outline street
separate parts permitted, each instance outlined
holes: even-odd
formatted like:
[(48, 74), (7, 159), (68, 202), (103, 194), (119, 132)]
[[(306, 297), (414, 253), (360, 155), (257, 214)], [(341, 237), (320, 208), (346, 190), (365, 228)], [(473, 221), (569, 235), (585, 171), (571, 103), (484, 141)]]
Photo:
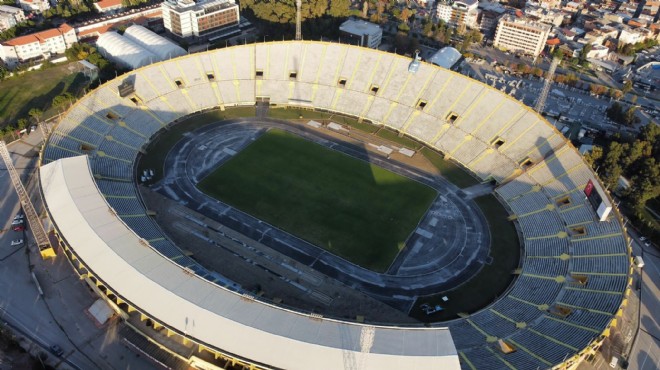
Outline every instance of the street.
[[(152, 364), (127, 348), (116, 333), (122, 324), (116, 319), (99, 328), (84, 312), (97, 298), (76, 275), (64, 256), (59, 255), (54, 259), (43, 261), (28, 230), (20, 232), (10, 230), (13, 217), (20, 212), (18, 199), (4, 165), (0, 163), (0, 188), (5, 189), (0, 198), (0, 300), (0, 320), (17, 334), (25, 335), (34, 343), (41, 347), (41, 352), (49, 354), (44, 362), (58, 368), (89, 369), (144, 369), (153, 368)], [(34, 145), (40, 141), (40, 132), (36, 131), (23, 140), (8, 145), (17, 170), (22, 176), (25, 185), (36, 164)], [(48, 350), (51, 345), (59, 345), (64, 352), (60, 360)], [(45, 295), (41, 296), (31, 275), (33, 271)], [(25, 243), (11, 247), (11, 240), (23, 239)], [(33, 181), (26, 188), (33, 191), (37, 182)], [(41, 207), (35, 203), (38, 213)]]

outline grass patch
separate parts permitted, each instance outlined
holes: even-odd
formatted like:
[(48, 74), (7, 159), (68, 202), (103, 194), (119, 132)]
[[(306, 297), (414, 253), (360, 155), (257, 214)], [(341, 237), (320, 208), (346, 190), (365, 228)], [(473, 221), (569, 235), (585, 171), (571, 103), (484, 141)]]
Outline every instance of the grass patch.
[(67, 91), (77, 96), (82, 88), (87, 85), (87, 80), (81, 73), (71, 73), (68, 68), (69, 64), (55, 66), (44, 70), (28, 72), (0, 82), (0, 128), (8, 123), (12, 123), (21, 118), (29, 118), (28, 113), (31, 108), (39, 108), (45, 112), (42, 119), (51, 117), (59, 112), (50, 109), (52, 98)]
[(144, 169), (156, 169), (152, 183), (161, 180), (164, 170), (163, 168), (166, 156), (171, 149), (183, 136), (187, 132), (189, 132), (208, 124), (232, 118), (243, 117), (255, 117), (255, 107), (234, 107), (228, 108), (224, 111), (218, 110), (214, 110), (191, 116), (173, 126), (168, 130), (161, 133), (147, 148), (147, 154), (141, 157), (138, 167), (138, 173), (142, 173)]
[(435, 197), (437, 192), (431, 188), (377, 166), (329, 149), (281, 130), (270, 130), (198, 184), (199, 189), (216, 198), (361, 266), (381, 273), (389, 266)]
[(399, 134), (396, 132), (385, 128), (382, 128), (377, 132), (377, 136), (389, 141), (400, 145), (407, 148), (414, 150), (418, 150), (422, 148), (422, 144), (419, 143), (414, 140), (404, 136), (399, 137)]
[(270, 118), (288, 120), (300, 119), (301, 115), (303, 119), (318, 119), (322, 120), (331, 118), (331, 114), (323, 112), (305, 109), (295, 108), (273, 108), (271, 107), (268, 111), (268, 117)]
[(480, 183), (477, 179), (472, 176), (457, 164), (445, 159), (443, 155), (434, 151), (427, 147), (421, 148), (421, 153), (436, 167), (442, 176), (460, 188), (463, 188), (475, 185)]
[(332, 120), (337, 123), (345, 125), (367, 133), (372, 134), (378, 131), (379, 127), (365, 122), (360, 122), (355, 118), (339, 115), (333, 115)]
[[(507, 220), (508, 214), (506, 210), (492, 194), (484, 197), (475, 198), (475, 201), (486, 217), (491, 233), (491, 249), (490, 254), (493, 258), (492, 264), (484, 266), (480, 272), (470, 280), (455, 289), (430, 296), (419, 298), (411, 311), (411, 316), (422, 321), (442, 321), (456, 318), (459, 312), (473, 313), (491, 303), (507, 289), (513, 278), (511, 273), (518, 265), (520, 254), (520, 247), (518, 237), (513, 223)], [(424, 303), (433, 305), (440, 304), (445, 311), (427, 316), (418, 306)], [(449, 302), (442, 302), (441, 296), (448, 296)]]

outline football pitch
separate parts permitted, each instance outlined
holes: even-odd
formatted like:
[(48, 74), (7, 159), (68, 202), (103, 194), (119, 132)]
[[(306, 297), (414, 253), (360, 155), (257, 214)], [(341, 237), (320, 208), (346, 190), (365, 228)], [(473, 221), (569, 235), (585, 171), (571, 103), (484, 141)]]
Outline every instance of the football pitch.
[(365, 162), (280, 130), (270, 130), (200, 182), (197, 186), (207, 194), (251, 215), (312, 243), (365, 268), (381, 272), (387, 269), (436, 196), (434, 189), (370, 163)]

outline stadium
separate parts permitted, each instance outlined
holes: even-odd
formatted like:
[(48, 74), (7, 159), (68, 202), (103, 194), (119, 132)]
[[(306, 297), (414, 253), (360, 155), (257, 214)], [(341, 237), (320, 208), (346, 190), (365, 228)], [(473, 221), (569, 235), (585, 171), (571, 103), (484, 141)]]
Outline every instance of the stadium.
[[(114, 305), (124, 318), (137, 318), (172, 340), (195, 346), (196, 353), (248, 368), (316, 369), (357, 368), (525, 369), (568, 368), (596, 352), (625, 305), (631, 279), (630, 248), (622, 221), (597, 177), (571, 144), (545, 119), (516, 100), (484, 84), (448, 70), (390, 53), (334, 43), (295, 41), (244, 45), (194, 54), (142, 67), (99, 86), (70, 108), (51, 133), (41, 154), (40, 189), (61, 247), (82, 279)], [(222, 162), (220, 151), (231, 157), (219, 170), (235, 162), (269, 133), (294, 129), (259, 117), (259, 110), (271, 107), (293, 107), (337, 114), (395, 131), (451, 158), (485, 184), (495, 185), (495, 192), (517, 230), (523, 252), (511, 286), (487, 307), (446, 322), (385, 324), (354, 318), (330, 317), (260, 298), (200, 264), (181, 243), (174, 243), (139, 190), (138, 158), (148, 154), (150, 142), (196, 112), (256, 106), (257, 118), (215, 125), (186, 142), (172, 145), (172, 152), (187, 153), (187, 157), (167, 156), (166, 167), (183, 171), (179, 195), (204, 178)], [(433, 190), (444, 203), (435, 205), (419, 201), (419, 209), (458, 209), (454, 215), (472, 215), (455, 224), (456, 257), (437, 260), (439, 264), (459, 260), (460, 264), (402, 274), (391, 274), (377, 266), (351, 286), (347, 280), (361, 274), (341, 274), (354, 265), (325, 252), (313, 260), (319, 280), (325, 274), (371, 297), (383, 298), (390, 292), (390, 306), (465, 281), (489, 261), (490, 240), (485, 229), (475, 233), (464, 231), (487, 225), (452, 186)], [(386, 173), (371, 167), (373, 178), (388, 178), (390, 183), (416, 187), (408, 192), (419, 194), (435, 186), (408, 170), (405, 177), (417, 180), (412, 186), (391, 168)], [(247, 248), (255, 238), (248, 229), (214, 227), (213, 232), (228, 235)], [(336, 147), (332, 140), (320, 139), (312, 122), (287, 133)], [(433, 240), (433, 222), (426, 212), (414, 234)], [(192, 210), (208, 207), (191, 203), (197, 197), (180, 201)], [(283, 233), (271, 239), (295, 249)], [(232, 218), (244, 227), (264, 223)], [(190, 237), (212, 239), (211, 234), (190, 232)], [(412, 279), (429, 275), (429, 281), (417, 286)], [(491, 240), (499, 230), (490, 229)], [(459, 282), (451, 279), (464, 273)]]

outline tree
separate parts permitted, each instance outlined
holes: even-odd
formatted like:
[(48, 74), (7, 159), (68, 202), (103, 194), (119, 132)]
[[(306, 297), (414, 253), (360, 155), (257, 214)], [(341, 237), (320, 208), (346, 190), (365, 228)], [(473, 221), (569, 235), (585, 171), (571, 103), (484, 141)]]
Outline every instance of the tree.
[(38, 123), (39, 122), (42, 115), (43, 115), (43, 111), (41, 109), (37, 108), (32, 108), (28, 113), (28, 114), (34, 121)]
[(633, 86), (633, 84), (631, 80), (626, 80), (621, 90), (624, 93), (622, 94), (626, 94), (632, 90)]
[(17, 128), (18, 130), (22, 130), (26, 128), (28, 124), (28, 120), (24, 118), (22, 118), (17, 120)]
[(329, 2), (330, 5), (327, 12), (329, 16), (336, 17), (344, 17), (348, 16), (350, 8), (351, 2), (350, 0), (333, 0)]
[(65, 93), (59, 95), (52, 99), (52, 106), (55, 108), (64, 108), (70, 104), (75, 100), (74, 96), (70, 93), (69, 92), (65, 92)]
[(592, 45), (587, 43), (588, 44), (585, 44), (581, 51), (579, 55), (579, 60), (580, 64), (584, 65), (585, 61), (586, 63), (588, 53), (592, 50)]
[(592, 150), (586, 154), (584, 156), (585, 160), (593, 167), (596, 167), (596, 164), (602, 159), (603, 155), (603, 148), (599, 146), (593, 146)]

